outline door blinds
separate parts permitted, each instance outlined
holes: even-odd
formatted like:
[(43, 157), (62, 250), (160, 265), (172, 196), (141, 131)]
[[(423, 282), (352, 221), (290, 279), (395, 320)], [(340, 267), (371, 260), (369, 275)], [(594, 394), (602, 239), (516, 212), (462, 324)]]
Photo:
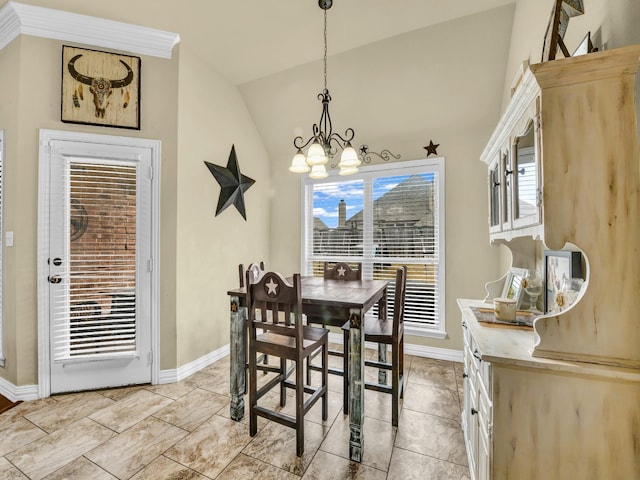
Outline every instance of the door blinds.
[(66, 295), (61, 296), (54, 307), (53, 344), (54, 360), (92, 356), (131, 354), (136, 351), (136, 164), (121, 162), (97, 163), (75, 159), (67, 162), (67, 174), (69, 193), (66, 216), (68, 220), (68, 260), (63, 280), (66, 287)]

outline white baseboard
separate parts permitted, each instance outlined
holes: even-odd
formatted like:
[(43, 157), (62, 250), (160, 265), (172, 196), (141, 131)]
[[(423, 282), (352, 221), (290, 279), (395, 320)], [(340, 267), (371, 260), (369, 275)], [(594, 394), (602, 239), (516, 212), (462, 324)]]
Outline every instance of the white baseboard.
[(0, 377), (0, 394), (10, 400), (11, 402), (37, 400), (38, 398), (38, 385), (15, 386), (10, 382)]
[[(176, 369), (164, 370), (160, 370), (159, 384), (165, 384), (178, 382), (205, 368), (228, 355), (230, 351), (230, 346), (228, 344), (224, 346)], [(462, 363), (463, 359), (462, 351), (435, 347), (431, 347), (405, 343), (405, 354), (410, 355), (456, 362)], [(342, 334), (331, 332), (329, 334), (329, 342), (342, 344), (343, 337)], [(365, 348), (377, 349), (377, 343), (366, 342)]]
[(178, 368), (179, 369), (163, 370), (160, 371), (159, 384), (173, 383), (178, 382), (203, 369), (229, 354), (230, 350), (229, 344), (224, 346)]
[[(160, 370), (159, 384), (165, 384), (178, 382), (205, 368), (228, 355), (231, 350), (228, 344), (176, 369)], [(462, 352), (457, 350), (430, 347), (405, 343), (405, 354), (417, 356), (457, 362), (462, 362)], [(38, 399), (38, 385), (15, 386), (10, 382), (0, 377), (0, 394), (12, 401), (28, 401)], [(342, 343), (342, 335), (337, 333), (329, 333), (329, 340), (333, 343)], [(377, 344), (366, 342), (365, 348), (377, 348)]]
[[(461, 350), (446, 349), (437, 347), (431, 347), (405, 343), (404, 349), (406, 354), (422, 357), (444, 360), (458, 362), (463, 362), (463, 354)], [(329, 335), (329, 342), (342, 344), (343, 340), (342, 334), (330, 332)], [(377, 343), (367, 342), (365, 344), (365, 348), (377, 349)]]
[(463, 352), (459, 350), (448, 349), (410, 344), (405, 343), (405, 354), (414, 356), (430, 358), (462, 363), (463, 361)]

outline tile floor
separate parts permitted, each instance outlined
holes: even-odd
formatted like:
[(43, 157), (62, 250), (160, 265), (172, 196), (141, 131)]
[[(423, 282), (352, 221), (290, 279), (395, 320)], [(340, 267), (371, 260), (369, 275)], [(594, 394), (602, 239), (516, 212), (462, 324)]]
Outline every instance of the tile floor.
[[(0, 415), (0, 478), (4, 480), (22, 479), (45, 480), (77, 479), (88, 480), (129, 479), (137, 480), (276, 479), (422, 479), (469, 479), (469, 473), (460, 422), (460, 407), (462, 399), (462, 364), (411, 356), (407, 356), (405, 362), (407, 384), (398, 428), (392, 428), (390, 395), (371, 391), (365, 391), (364, 458), (361, 464), (348, 461), (348, 418), (342, 414), (342, 383), (339, 377), (329, 375), (330, 403), (328, 421), (321, 421), (321, 403), (317, 403), (305, 419), (305, 454), (300, 459), (295, 456), (295, 431), (260, 418), (258, 434), (250, 438), (247, 417), (240, 423), (229, 420), (229, 361), (228, 356), (177, 384), (133, 387), (56, 396), (22, 404)], [(376, 378), (377, 372), (367, 369), (367, 378)], [(291, 412), (295, 402), (289, 401), (284, 409)], [(278, 397), (267, 398), (266, 402), (278, 403)]]

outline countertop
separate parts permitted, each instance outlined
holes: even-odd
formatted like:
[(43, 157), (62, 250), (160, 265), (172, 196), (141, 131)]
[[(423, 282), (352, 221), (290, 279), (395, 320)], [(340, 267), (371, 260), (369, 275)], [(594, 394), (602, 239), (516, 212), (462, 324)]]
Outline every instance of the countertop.
[(573, 361), (567, 361), (537, 357), (533, 357), (531, 353), (537, 340), (537, 335), (534, 328), (479, 322), (471, 308), (493, 308), (493, 305), (480, 300), (466, 299), (457, 299), (462, 315), (462, 324), (469, 329), (481, 359), (496, 366), (502, 365), (516, 367), (535, 368), (622, 379), (640, 382), (640, 371), (636, 369)]

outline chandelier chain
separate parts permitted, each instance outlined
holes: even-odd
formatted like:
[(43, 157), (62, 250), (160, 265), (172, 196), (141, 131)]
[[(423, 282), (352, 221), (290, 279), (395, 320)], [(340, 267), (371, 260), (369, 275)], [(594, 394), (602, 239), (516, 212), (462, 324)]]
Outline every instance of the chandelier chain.
[(327, 11), (325, 8), (324, 13), (324, 88), (326, 91), (327, 87)]

